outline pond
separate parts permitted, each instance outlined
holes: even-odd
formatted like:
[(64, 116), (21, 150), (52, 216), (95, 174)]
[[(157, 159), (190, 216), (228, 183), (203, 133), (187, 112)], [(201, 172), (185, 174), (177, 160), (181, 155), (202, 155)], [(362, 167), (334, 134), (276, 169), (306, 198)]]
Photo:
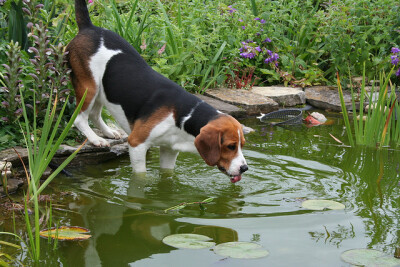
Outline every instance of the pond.
[[(77, 242), (59, 242), (57, 251), (43, 251), (48, 266), (263, 266), (351, 266), (341, 260), (341, 253), (349, 249), (362, 248), (374, 248), (392, 256), (395, 248), (400, 246), (400, 197), (399, 173), (400, 151), (344, 147), (331, 138), (329, 133), (346, 142), (346, 135), (340, 114), (326, 114), (333, 124), (309, 128), (305, 126), (268, 126), (255, 119), (248, 119), (240, 121), (256, 131), (246, 136), (247, 141), (244, 151), (249, 167), (240, 182), (234, 184), (215, 168), (208, 167), (197, 155), (181, 153), (174, 173), (160, 172), (157, 148), (149, 152), (147, 176), (132, 175), (128, 156), (99, 165), (72, 170), (73, 177), (60, 176), (50, 184), (49, 193), (56, 193), (59, 198), (54, 205), (53, 220), (59, 221), (60, 225), (75, 225), (90, 229), (92, 236), (89, 240)], [(268, 257), (249, 260), (227, 258), (217, 255), (211, 249), (177, 249), (161, 243), (164, 237), (178, 233), (194, 233), (210, 236), (216, 244), (233, 241), (255, 242), (269, 251)], [(338, 201), (347, 207), (343, 210), (312, 211), (301, 207), (301, 203), (304, 199), (324, 199)], [(176, 212), (163, 212), (168, 208), (184, 202), (200, 201), (213, 196), (213, 202), (204, 205), (204, 211), (197, 205), (188, 206)], [(42, 248), (47, 249), (45, 239)]]

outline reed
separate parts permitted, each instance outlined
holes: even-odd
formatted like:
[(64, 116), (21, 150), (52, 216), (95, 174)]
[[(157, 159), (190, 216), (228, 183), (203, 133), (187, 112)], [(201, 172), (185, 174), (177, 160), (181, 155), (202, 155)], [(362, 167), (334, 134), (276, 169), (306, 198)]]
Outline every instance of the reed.
[[(32, 122), (29, 121), (26, 110), (22, 90), (20, 90), (25, 129), (21, 129), (23, 133), (28, 154), (28, 159), (29, 165), (27, 170), (25, 167), (26, 176), (28, 183), (28, 189), (25, 200), (25, 218), (26, 228), (29, 239), (29, 247), (33, 261), (37, 264), (40, 258), (40, 220), (39, 203), (38, 199), (39, 195), (46, 187), (63, 169), (76, 155), (82, 147), (86, 141), (73, 153), (48, 177), (41, 183), (42, 176), (73, 124), (82, 106), (86, 96), (86, 92), (69, 121), (58, 137), (56, 137), (59, 131), (59, 126), (63, 116), (68, 100), (65, 101), (60, 113), (56, 116), (57, 105), (58, 101), (57, 96), (52, 100), (53, 97), (51, 91), (47, 107), (43, 126), (39, 128), (37, 123), (35, 115)], [(33, 201), (33, 214), (34, 212), (33, 229), (32, 227), (28, 212), (28, 207)], [(33, 103), (34, 114), (36, 114), (36, 105), (34, 100)]]
[[(366, 90), (365, 81), (365, 69), (364, 67), (363, 79), (358, 97), (355, 92), (351, 84), (353, 124), (352, 128), (345, 104), (339, 74), (337, 74), (337, 81), (343, 116), (350, 145), (364, 145), (372, 147), (376, 147), (380, 149), (391, 145), (398, 146), (400, 142), (400, 127), (399, 123), (400, 109), (395, 92), (395, 88), (389, 79), (393, 73), (393, 68), (387, 76), (381, 73), (380, 78), (379, 89), (373, 85), (369, 94)], [(365, 103), (370, 107), (364, 112)], [(376, 92), (378, 96), (376, 100), (374, 97)], [(357, 113), (357, 104), (359, 104), (359, 110)], [(356, 102), (359, 98), (359, 103)], [(353, 139), (354, 132), (354, 141)]]

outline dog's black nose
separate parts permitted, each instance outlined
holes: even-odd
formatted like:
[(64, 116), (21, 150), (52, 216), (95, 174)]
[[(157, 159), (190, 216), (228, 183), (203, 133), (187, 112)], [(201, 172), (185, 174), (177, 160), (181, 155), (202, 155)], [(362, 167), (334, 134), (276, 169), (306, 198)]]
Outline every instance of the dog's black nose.
[(241, 165), (240, 168), (240, 172), (243, 173), (247, 171), (248, 170), (248, 166), (246, 165)]

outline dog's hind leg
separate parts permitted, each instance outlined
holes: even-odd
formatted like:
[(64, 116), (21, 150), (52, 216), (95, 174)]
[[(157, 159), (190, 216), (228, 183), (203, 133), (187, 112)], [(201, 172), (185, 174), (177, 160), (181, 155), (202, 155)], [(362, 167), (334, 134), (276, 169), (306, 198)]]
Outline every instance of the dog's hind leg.
[(171, 148), (163, 146), (160, 146), (160, 165), (161, 169), (172, 169), (175, 167), (175, 163), (179, 152), (171, 149)]
[(100, 97), (97, 97), (90, 112), (89, 117), (90, 119), (99, 130), (101, 130), (104, 135), (109, 138), (114, 139), (119, 139), (122, 137), (120, 133), (116, 130), (110, 128), (103, 120), (101, 115), (103, 106), (100, 100)]
[(84, 103), (80, 112), (75, 120), (74, 124), (79, 130), (83, 134), (87, 137), (89, 142), (96, 146), (109, 146), (109, 143), (104, 139), (98, 136), (90, 127), (88, 122), (89, 116), (95, 103), (98, 96), (98, 92), (95, 82), (90, 78), (77, 80), (79, 79), (75, 76), (72, 76), (72, 81), (75, 89), (76, 95), (76, 100), (78, 104), (81, 100), (85, 91), (87, 90), (87, 94)]

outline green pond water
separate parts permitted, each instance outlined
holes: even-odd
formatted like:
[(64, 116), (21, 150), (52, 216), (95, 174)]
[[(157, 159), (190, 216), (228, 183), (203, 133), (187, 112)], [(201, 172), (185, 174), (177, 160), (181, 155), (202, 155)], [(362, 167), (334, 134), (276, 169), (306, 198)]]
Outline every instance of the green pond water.
[[(146, 176), (132, 175), (128, 156), (99, 165), (70, 170), (74, 177), (60, 176), (50, 184), (49, 191), (60, 195), (62, 205), (53, 211), (53, 220), (59, 220), (61, 225), (71, 225), (89, 228), (93, 237), (86, 241), (74, 242), (59, 242), (57, 251), (47, 250), (47, 240), (42, 241), (44, 265), (53, 266), (351, 266), (341, 261), (341, 252), (356, 248), (373, 248), (393, 256), (395, 248), (400, 246), (400, 194), (399, 176), (400, 151), (343, 147), (330, 137), (329, 133), (346, 142), (346, 134), (339, 114), (325, 114), (334, 124), (308, 128), (304, 126), (269, 126), (254, 119), (241, 120), (244, 124), (256, 130), (246, 136), (247, 141), (244, 152), (249, 168), (239, 183), (232, 184), (229, 179), (215, 168), (209, 167), (196, 155), (181, 153), (174, 173), (160, 172), (157, 149), (150, 150), (148, 160), (148, 172)], [(250, 260), (227, 258), (217, 255), (210, 249), (177, 249), (161, 243), (164, 237), (178, 233), (194, 233), (210, 236), (216, 244), (233, 241), (245, 241), (260, 244), (271, 253), (267, 257)], [(334, 200), (346, 205), (345, 210), (312, 211), (302, 208), (301, 201), (305, 199), (323, 199)], [(186, 202), (200, 201), (213, 196), (214, 201), (201, 210), (198, 205), (189, 206), (177, 212), (164, 213), (165, 209)], [(66, 195), (56, 192), (72, 192)]]

